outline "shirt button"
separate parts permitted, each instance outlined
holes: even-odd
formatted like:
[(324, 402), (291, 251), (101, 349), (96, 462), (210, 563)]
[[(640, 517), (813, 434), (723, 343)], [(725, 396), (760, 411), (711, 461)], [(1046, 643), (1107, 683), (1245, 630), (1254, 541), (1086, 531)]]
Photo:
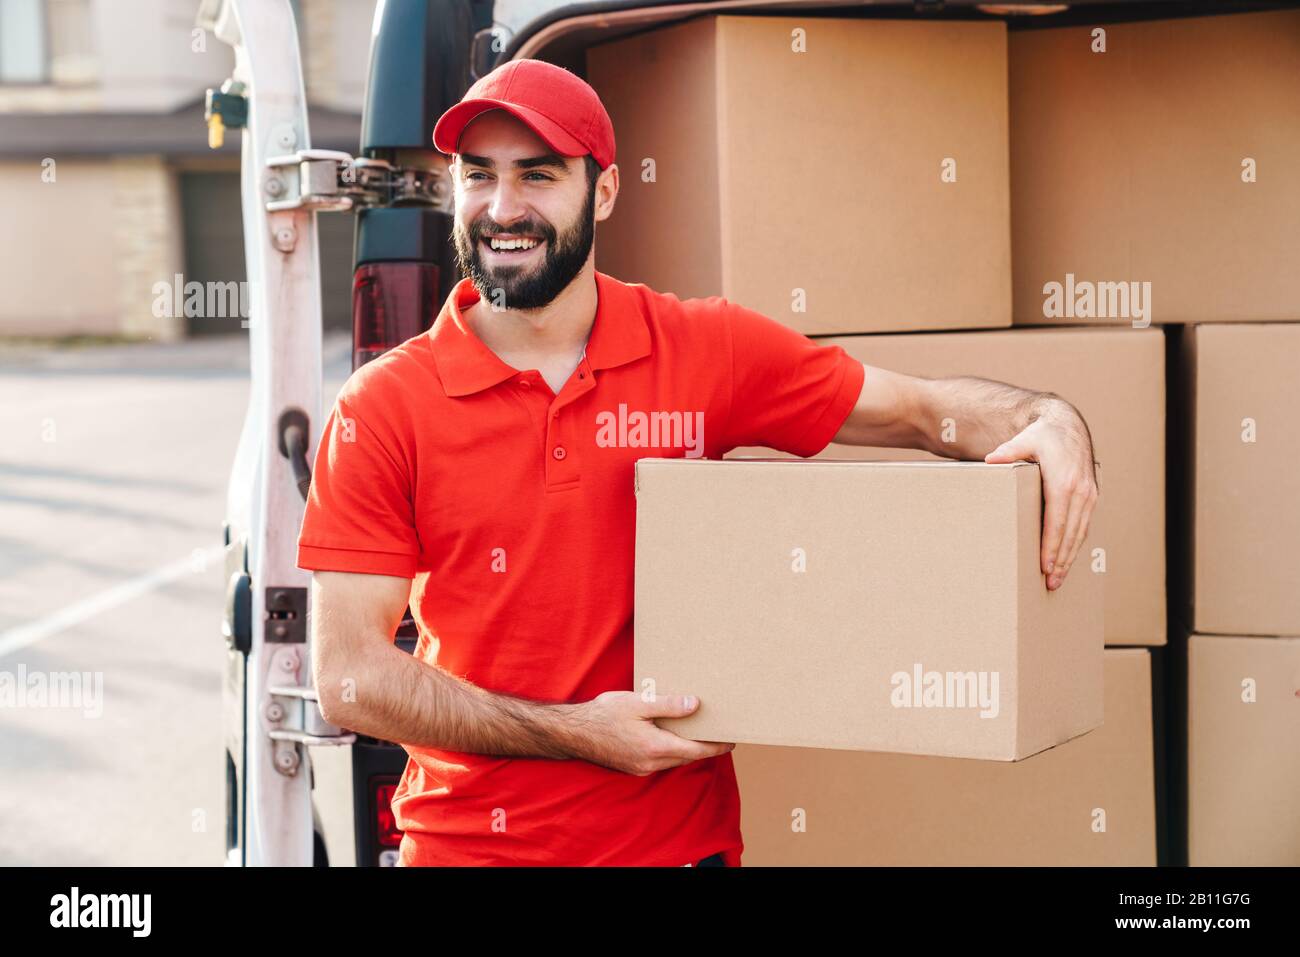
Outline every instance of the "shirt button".
[(564, 447), (560, 446), (556, 446), (553, 450), (553, 457), (557, 460), (562, 460), (566, 458), (567, 453)]
[(521, 387), (526, 388), (530, 388), (532, 383), (530, 379), (525, 378), (520, 380)]

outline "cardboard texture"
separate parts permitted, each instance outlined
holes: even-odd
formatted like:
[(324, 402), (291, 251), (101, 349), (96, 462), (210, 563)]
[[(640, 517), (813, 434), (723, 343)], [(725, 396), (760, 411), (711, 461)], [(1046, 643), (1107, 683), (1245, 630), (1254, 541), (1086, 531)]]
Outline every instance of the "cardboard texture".
[(811, 334), (920, 329), (1002, 327), (1011, 324), (1010, 233), (1005, 25), (1000, 22), (915, 22), (795, 17), (710, 16), (597, 45), (587, 49), (587, 79), (602, 97), (616, 130), (621, 181), (615, 213), (598, 228), (597, 265), (602, 271), (686, 298), (719, 295)]
[(1089, 731), (1102, 721), (1103, 606), (1100, 575), (1085, 575), (1050, 593), (1038, 568), (1041, 480), (1037, 465), (946, 462), (729, 461), (646, 459), (638, 460), (634, 688), (661, 694), (690, 693), (701, 698), (697, 713), (658, 724), (693, 739), (1017, 760)]
[(1072, 865), (1153, 866), (1156, 860), (1150, 652), (1138, 648), (1105, 650), (1105, 722), (1099, 729), (1015, 764), (941, 758), (741, 745), (733, 753), (742, 802), (743, 863), (747, 866), (961, 866)]
[(1183, 380), (1190, 431), (1191, 620), (1197, 633), (1300, 636), (1300, 563), (1293, 554), (1300, 539), (1300, 379), (1296, 378), (1300, 351), (1300, 324), (1201, 325), (1184, 330), (1182, 341)]
[[(1158, 329), (1024, 329), (997, 331), (842, 337), (827, 339), (867, 365), (929, 378), (972, 375), (1057, 394), (1074, 404), (1087, 422), (1093, 438), (1106, 515), (1105, 529), (1094, 529), (1091, 539), (1105, 554), (1077, 559), (1075, 575), (1104, 558), (1106, 644), (1117, 646), (1157, 646), (1166, 644), (1165, 489), (1165, 361), (1163, 336)], [(922, 451), (831, 445), (816, 458), (936, 460)], [(783, 454), (764, 448), (741, 448), (728, 457), (769, 457)]]
[(1296, 222), (1300, 220), (1300, 179), (1291, 174), (1300, 139), (1300, 9), (1104, 25), (1105, 52), (1094, 52), (1096, 25), (1012, 32), (1008, 38), (1015, 324), (1133, 322), (1137, 315), (1101, 317), (1046, 318), (1044, 284), (1075, 278), (1076, 297), (1085, 295), (1083, 283), (1150, 283), (1150, 321), (1165, 323), (1300, 319), (1300, 270), (1295, 269)]
[(1300, 790), (1300, 639), (1197, 635), (1188, 638), (1188, 860), (1192, 866), (1266, 865), (1300, 866), (1300, 815), (1295, 807)]

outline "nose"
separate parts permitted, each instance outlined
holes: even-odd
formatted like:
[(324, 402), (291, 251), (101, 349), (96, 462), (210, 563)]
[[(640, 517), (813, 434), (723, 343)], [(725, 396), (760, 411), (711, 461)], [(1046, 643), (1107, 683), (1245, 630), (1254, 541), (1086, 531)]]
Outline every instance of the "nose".
[(506, 228), (527, 217), (527, 209), (520, 196), (516, 186), (505, 178), (499, 178), (497, 182), (487, 209), (488, 215), (500, 226)]

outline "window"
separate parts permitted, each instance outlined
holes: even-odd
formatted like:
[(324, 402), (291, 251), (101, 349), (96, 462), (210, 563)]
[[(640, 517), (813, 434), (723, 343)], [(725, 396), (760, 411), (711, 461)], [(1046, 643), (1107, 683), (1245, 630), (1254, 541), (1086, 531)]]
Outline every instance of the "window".
[(73, 85), (94, 82), (99, 68), (96, 61), (90, 0), (0, 0), (0, 83)]
[(40, 84), (49, 81), (49, 52), (44, 0), (3, 0), (0, 4), (0, 83)]

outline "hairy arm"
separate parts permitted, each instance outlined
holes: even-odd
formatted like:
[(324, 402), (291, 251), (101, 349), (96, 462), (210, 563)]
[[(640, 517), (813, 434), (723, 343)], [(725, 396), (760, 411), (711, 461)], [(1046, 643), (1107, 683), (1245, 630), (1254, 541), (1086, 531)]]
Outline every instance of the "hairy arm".
[(698, 699), (680, 695), (643, 695), (629, 691), (609, 691), (580, 704), (539, 702), (485, 690), (434, 665), (427, 664), (397, 647), (392, 639), (408, 604), (411, 579), (381, 575), (318, 571), (313, 574), (311, 632), (314, 679), (323, 716), (329, 722), (366, 735), (403, 744), (506, 757), (577, 758), (638, 776), (730, 751), (734, 744), (690, 741), (656, 726), (655, 717), (684, 717), (698, 708)]
[(1055, 394), (1024, 389), (1001, 382), (970, 376), (932, 379), (901, 374), (867, 366), (861, 396), (833, 441), (841, 444), (916, 449), (951, 458), (1001, 463), (1023, 460), (1039, 462), (1045, 503), (1041, 564), (1049, 589), (1060, 587), (1087, 533), (1098, 490), (1092, 439), (1087, 424), (1074, 406)]
[(407, 607), (411, 580), (392, 576), (318, 571), (313, 576), (312, 620), (313, 670), (323, 715), (332, 723), (381, 739), (419, 746), (503, 756), (569, 757), (580, 751), (586, 724), (579, 705), (542, 703), (489, 692), (410, 655), (393, 644), (393, 635)]

